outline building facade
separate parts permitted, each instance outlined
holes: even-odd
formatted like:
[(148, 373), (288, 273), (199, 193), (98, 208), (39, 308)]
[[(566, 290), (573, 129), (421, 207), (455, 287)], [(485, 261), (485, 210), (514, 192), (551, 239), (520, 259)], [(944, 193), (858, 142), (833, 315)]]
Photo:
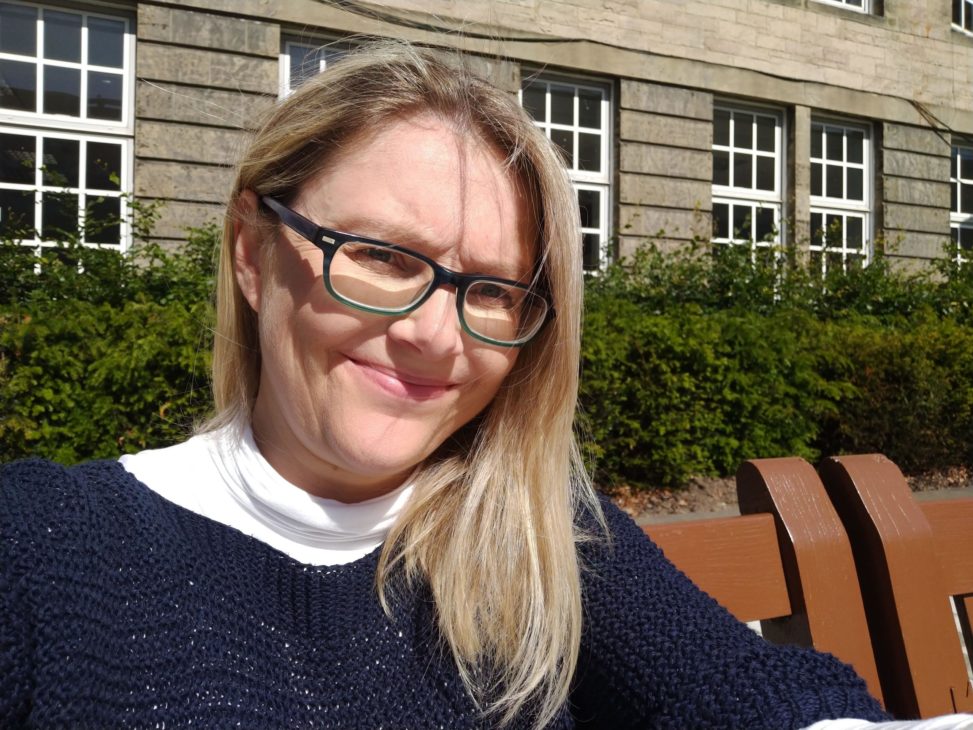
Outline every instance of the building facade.
[(18, 225), (24, 241), (41, 246), (79, 223), (86, 244), (128, 246), (132, 236), (127, 222), (99, 227), (89, 222), (126, 212), (129, 199), (162, 203), (154, 235), (164, 241), (179, 241), (187, 228), (218, 219), (249, 127), (266, 107), (364, 37), (395, 37), (464, 51), (485, 76), (518, 97), (552, 141), (561, 149), (578, 193), (587, 268), (594, 268), (651, 240), (670, 247), (701, 239), (760, 249), (791, 246), (823, 269), (866, 264), (879, 245), (905, 266), (945, 256), (944, 241), (956, 241), (960, 258), (973, 257), (973, 0), (405, 0), (195, 0), (88, 2), (10, 0), (0, 3), (0, 224), (7, 235)]

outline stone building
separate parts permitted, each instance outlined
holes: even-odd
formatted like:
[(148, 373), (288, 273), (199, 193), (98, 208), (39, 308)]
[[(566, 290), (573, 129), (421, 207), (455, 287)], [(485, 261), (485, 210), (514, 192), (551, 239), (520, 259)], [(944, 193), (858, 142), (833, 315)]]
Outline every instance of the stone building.
[[(35, 228), (39, 245), (81, 220), (84, 209), (108, 215), (126, 210), (127, 197), (164, 203), (154, 234), (162, 240), (179, 240), (186, 228), (219, 218), (234, 163), (254, 115), (365, 36), (390, 36), (463, 50), (492, 81), (516, 94), (565, 155), (578, 190), (587, 265), (592, 268), (653, 238), (673, 246), (697, 237), (758, 248), (776, 243), (808, 253), (824, 267), (868, 262), (878, 244), (906, 264), (940, 257), (951, 234), (961, 251), (973, 251), (973, 0), (279, 0), (49, 0), (0, 2), (0, 225)], [(131, 232), (125, 223), (85, 233), (89, 242), (127, 246)]]

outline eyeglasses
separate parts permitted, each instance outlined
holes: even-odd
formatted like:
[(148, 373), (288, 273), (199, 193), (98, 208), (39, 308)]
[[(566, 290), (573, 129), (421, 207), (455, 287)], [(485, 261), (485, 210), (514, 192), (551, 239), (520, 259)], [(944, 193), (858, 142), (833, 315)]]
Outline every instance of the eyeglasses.
[(269, 196), (262, 196), (261, 201), (277, 215), (282, 223), (321, 249), (324, 253), (323, 278), (328, 292), (340, 302), (361, 311), (393, 316), (406, 314), (418, 308), (440, 287), (447, 285), (455, 287), (458, 316), (463, 329), (474, 338), (495, 346), (520, 347), (534, 338), (553, 315), (553, 309), (547, 297), (518, 282), (496, 277), (454, 272), (419, 253), (398, 245), (321, 227)]

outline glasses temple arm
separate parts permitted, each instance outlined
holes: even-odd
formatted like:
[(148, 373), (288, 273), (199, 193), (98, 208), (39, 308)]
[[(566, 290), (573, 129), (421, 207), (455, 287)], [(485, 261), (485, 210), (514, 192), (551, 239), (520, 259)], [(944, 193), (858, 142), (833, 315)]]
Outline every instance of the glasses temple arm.
[(285, 206), (274, 198), (265, 195), (260, 198), (264, 205), (271, 209), (284, 224), (311, 242), (318, 244), (322, 241), (322, 229), (313, 222)]

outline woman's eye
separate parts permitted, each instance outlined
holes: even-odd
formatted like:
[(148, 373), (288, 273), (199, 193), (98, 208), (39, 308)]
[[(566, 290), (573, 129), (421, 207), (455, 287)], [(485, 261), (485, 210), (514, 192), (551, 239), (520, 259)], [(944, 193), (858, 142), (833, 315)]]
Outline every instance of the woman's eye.
[(472, 294), (475, 303), (481, 306), (488, 306), (496, 308), (512, 308), (516, 305), (514, 298), (511, 294), (511, 290), (507, 287), (491, 283), (483, 283), (476, 287)]

